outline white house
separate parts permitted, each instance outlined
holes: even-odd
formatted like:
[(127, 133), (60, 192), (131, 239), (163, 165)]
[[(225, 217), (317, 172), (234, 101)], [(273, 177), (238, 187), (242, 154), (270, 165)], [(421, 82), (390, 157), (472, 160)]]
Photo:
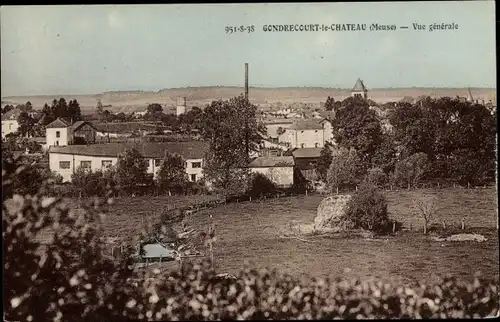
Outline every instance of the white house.
[(326, 119), (308, 119), (306, 120), (297, 120), (289, 127), (285, 131), (278, 139), (281, 142), (288, 144), (290, 148), (320, 148), (324, 146), (326, 141), (331, 141), (333, 138), (332, 129), (332, 125), (330, 121)]
[(203, 156), (208, 147), (206, 143), (199, 141), (193, 141), (189, 142), (178, 142), (144, 143), (139, 144), (133, 143), (114, 143), (83, 145), (53, 146), (49, 148), (49, 164), (50, 170), (59, 173), (63, 178), (64, 182), (71, 181), (71, 176), (79, 166), (93, 171), (100, 170), (104, 170), (109, 167), (116, 166), (118, 160), (118, 156), (127, 149), (136, 148), (148, 162), (148, 172), (155, 177), (161, 165), (162, 160), (167, 152), (180, 154), (185, 159), (185, 169), (189, 180), (193, 182), (199, 181), (202, 176)]
[(8, 134), (17, 132), (18, 128), (19, 128), (19, 124), (17, 121), (17, 119), (21, 112), (21, 110), (17, 109), (13, 109), (1, 116), (2, 139), (4, 139)]
[(283, 119), (275, 118), (273, 119), (268, 119), (263, 122), (266, 127), (267, 131), (267, 136), (270, 138), (274, 139), (278, 138), (280, 134), (279, 135), (280, 130), (278, 129), (284, 130), (289, 127), (293, 125), (293, 120), (289, 119)]
[(80, 140), (80, 144), (84, 144), (95, 143), (96, 133), (95, 129), (89, 122), (81, 121), (73, 122), (60, 118), (58, 118), (46, 126), (46, 142), (47, 146), (65, 146), (74, 144), (78, 144), (78, 140)]
[(266, 157), (259, 157), (250, 162), (249, 167), (251, 172), (256, 173), (261, 173), (267, 177), (279, 187), (284, 188), (289, 188), (293, 185), (294, 181), (294, 158), (291, 156), (280, 156), (272, 157), (268, 156)]

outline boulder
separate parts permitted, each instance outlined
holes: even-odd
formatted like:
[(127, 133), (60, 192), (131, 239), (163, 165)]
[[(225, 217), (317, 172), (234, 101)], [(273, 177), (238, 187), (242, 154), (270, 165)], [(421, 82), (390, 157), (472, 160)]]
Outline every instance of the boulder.
[(351, 200), (351, 195), (335, 195), (323, 199), (318, 207), (317, 214), (314, 220), (314, 231), (321, 231), (338, 232), (346, 230), (345, 223), (347, 207), (348, 202)]

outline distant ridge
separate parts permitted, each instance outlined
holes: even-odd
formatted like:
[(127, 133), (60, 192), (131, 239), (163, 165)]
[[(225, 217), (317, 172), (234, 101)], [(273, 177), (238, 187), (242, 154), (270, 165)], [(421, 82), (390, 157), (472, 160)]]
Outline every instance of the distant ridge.
[[(148, 104), (157, 103), (167, 107), (174, 107), (178, 97), (186, 97), (188, 107), (196, 106), (204, 107), (213, 100), (222, 99), (226, 100), (244, 93), (244, 86), (202, 86), (199, 87), (165, 88), (158, 91), (150, 91), (138, 90), (110, 91), (94, 94), (65, 95), (67, 94), (50, 95), (16, 96), (2, 97), (2, 101), (14, 104), (20, 104), (30, 101), (36, 109), (41, 109), (46, 102), (50, 105), (52, 100), (63, 97), (67, 100), (77, 99), (84, 113), (90, 113), (94, 111), (99, 99), (103, 105), (112, 105), (108, 109), (112, 112), (122, 112), (127, 113), (144, 110)], [(250, 86), (249, 91), (250, 100), (255, 104), (266, 105), (281, 102), (285, 104), (296, 102), (304, 102), (318, 107), (330, 96), (337, 100), (342, 100), (349, 96), (352, 88), (308, 87), (272, 87)], [(455, 96), (467, 97), (468, 88), (409, 87), (377, 88), (370, 88), (367, 83), (368, 89), (368, 98), (380, 103), (391, 101), (398, 101), (406, 96), (416, 98), (423, 95), (428, 95), (432, 97)], [(496, 100), (496, 89), (471, 87), (472, 93), (475, 99)]]

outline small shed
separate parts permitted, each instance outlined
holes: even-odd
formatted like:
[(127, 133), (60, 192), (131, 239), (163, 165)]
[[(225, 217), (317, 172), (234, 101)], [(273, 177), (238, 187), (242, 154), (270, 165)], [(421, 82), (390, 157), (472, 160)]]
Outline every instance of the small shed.
[(249, 165), (250, 170), (255, 173), (260, 173), (264, 175), (274, 182), (278, 187), (287, 188), (293, 186), (294, 180), (294, 165), (295, 165), (293, 157), (289, 156), (261, 156), (263, 157), (258, 157), (252, 161)]
[(150, 261), (171, 260), (175, 259), (175, 251), (167, 246), (168, 245), (164, 245), (157, 243), (152, 244), (146, 244), (142, 246), (143, 253), (141, 257), (144, 260)]

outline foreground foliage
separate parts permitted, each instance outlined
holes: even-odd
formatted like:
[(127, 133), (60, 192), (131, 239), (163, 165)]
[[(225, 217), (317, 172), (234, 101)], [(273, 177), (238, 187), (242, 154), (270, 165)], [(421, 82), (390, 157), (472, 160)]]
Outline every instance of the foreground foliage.
[[(10, 193), (3, 194), (2, 213), (4, 248), (4, 291), (3, 302), (6, 320), (39, 321), (107, 321), (129, 319), (168, 320), (263, 319), (296, 319), (369, 318), (444, 318), (483, 317), (497, 314), (498, 308), (498, 281), (476, 279), (471, 284), (447, 278), (440, 284), (424, 286), (400, 287), (378, 281), (338, 280), (332, 281), (315, 279), (299, 280), (276, 271), (244, 269), (236, 278), (221, 278), (207, 265), (184, 265), (183, 270), (163, 275), (158, 271), (134, 277), (124, 263), (112, 261), (102, 255), (103, 243), (99, 236), (99, 220), (102, 204), (97, 200), (86, 205), (81, 212), (70, 211), (62, 200), (29, 195), (21, 196), (12, 189), (12, 178), (24, 170), (17, 168), (14, 162), (5, 160), (2, 171), (2, 189)], [(44, 246), (35, 238), (48, 229), (54, 234)]]

